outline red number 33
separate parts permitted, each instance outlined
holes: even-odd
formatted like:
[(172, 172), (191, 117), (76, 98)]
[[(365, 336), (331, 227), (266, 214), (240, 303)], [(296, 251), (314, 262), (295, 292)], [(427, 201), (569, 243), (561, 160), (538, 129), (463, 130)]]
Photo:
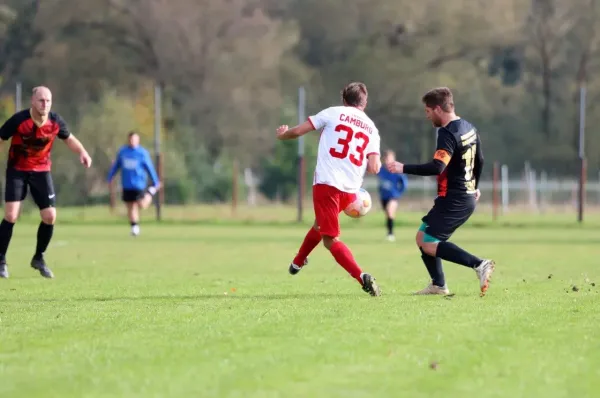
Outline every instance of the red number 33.
[(339, 138), (337, 143), (342, 146), (341, 150), (339, 151), (335, 148), (330, 148), (329, 152), (332, 157), (343, 159), (347, 157), (350, 151), (350, 145), (354, 138), (361, 141), (361, 144), (356, 146), (355, 153), (350, 154), (349, 158), (350, 162), (359, 167), (362, 166), (365, 156), (364, 152), (369, 143), (369, 136), (362, 132), (354, 132), (353, 129), (346, 125), (340, 124), (336, 126), (335, 131), (339, 133), (345, 133), (345, 137)]

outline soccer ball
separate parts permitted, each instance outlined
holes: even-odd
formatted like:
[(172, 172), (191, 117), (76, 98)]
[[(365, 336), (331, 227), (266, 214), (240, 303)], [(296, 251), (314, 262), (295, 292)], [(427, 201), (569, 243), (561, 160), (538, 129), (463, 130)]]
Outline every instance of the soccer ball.
[(370, 210), (372, 206), (372, 202), (370, 194), (364, 189), (362, 188), (357, 192), (355, 201), (350, 204), (344, 211), (346, 215), (352, 218), (359, 218), (365, 216)]

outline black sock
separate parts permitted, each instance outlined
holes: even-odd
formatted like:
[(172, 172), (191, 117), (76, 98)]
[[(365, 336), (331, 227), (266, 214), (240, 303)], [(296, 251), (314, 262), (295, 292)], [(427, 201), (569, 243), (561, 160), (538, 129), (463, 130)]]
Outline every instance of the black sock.
[(138, 222), (136, 221), (130, 221), (130, 224), (132, 227), (138, 225)]
[(442, 263), (440, 258), (431, 256), (427, 254), (420, 248), (421, 253), (421, 257), (426, 267), (431, 278), (433, 284), (437, 286), (441, 287), (445, 286), (445, 277), (443, 271)]
[(465, 251), (454, 244), (446, 241), (438, 243), (436, 255), (442, 259), (458, 264), (471, 268), (475, 268), (480, 264), (482, 260), (475, 256)]
[(12, 235), (14, 224), (3, 219), (0, 225), (0, 260), (5, 260), (5, 258), (7, 251)]
[(388, 233), (389, 235), (393, 235), (394, 220), (393, 219), (388, 217), (386, 226), (387, 224)]
[(52, 237), (53, 233), (54, 225), (52, 224), (47, 224), (42, 221), (38, 228), (37, 237), (37, 241), (35, 257), (40, 258), (46, 250)]

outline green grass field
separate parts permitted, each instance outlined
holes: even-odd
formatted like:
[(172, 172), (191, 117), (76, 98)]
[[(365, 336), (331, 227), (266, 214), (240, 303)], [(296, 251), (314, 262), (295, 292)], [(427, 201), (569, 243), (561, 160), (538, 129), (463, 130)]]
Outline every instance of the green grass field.
[(383, 297), (373, 298), (364, 293), (322, 247), (316, 249), (307, 268), (292, 278), (286, 270), (307, 228), (285, 221), (295, 217), (288, 209), (262, 210), (264, 216), (244, 217), (245, 224), (231, 220), (219, 224), (210, 220), (219, 211), (204, 209), (212, 215), (197, 223), (146, 223), (139, 238), (130, 238), (127, 224), (101, 210), (85, 213), (59, 209), (60, 218), (47, 258), (57, 278), (45, 281), (28, 266), (34, 244), (36, 224), (29, 215), (16, 227), (8, 257), (11, 279), (0, 281), (0, 397), (465, 397), (594, 397), (600, 388), (600, 340), (596, 336), (600, 322), (599, 272), (600, 236), (597, 217), (581, 228), (573, 223), (574, 215), (537, 217), (514, 215), (490, 224), (488, 214), (479, 214), (452, 239), (473, 253), (496, 259), (497, 269), (488, 296), (480, 298), (474, 272), (447, 262), (446, 273), (454, 298), (410, 296), (411, 292), (425, 286), (428, 277), (413, 241), (420, 214), (403, 215), (396, 243), (385, 242), (380, 214), (375, 212), (359, 222), (344, 219), (343, 237), (365, 270), (375, 275), (383, 290)]

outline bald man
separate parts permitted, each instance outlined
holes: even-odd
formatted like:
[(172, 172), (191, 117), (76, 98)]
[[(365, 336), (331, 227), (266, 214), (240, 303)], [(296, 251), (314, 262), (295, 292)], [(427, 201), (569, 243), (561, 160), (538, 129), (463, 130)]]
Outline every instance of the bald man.
[(40, 86), (33, 89), (30, 108), (16, 113), (0, 127), (0, 139), (5, 141), (11, 139), (6, 172), (4, 217), (0, 225), (0, 278), (9, 277), (6, 260), (6, 254), (12, 235), (13, 228), (19, 215), (22, 201), (26, 198), (28, 187), (34, 201), (40, 210), (41, 222), (38, 229), (35, 253), (30, 265), (46, 278), (54, 278), (53, 273), (48, 267), (43, 256), (52, 237), (56, 215), (56, 198), (51, 173), (51, 149), (56, 136), (64, 141), (71, 151), (78, 155), (81, 163), (87, 168), (91, 167), (92, 160), (80, 141), (70, 133), (63, 119), (56, 113), (50, 111), (52, 103), (52, 94), (47, 87)]

